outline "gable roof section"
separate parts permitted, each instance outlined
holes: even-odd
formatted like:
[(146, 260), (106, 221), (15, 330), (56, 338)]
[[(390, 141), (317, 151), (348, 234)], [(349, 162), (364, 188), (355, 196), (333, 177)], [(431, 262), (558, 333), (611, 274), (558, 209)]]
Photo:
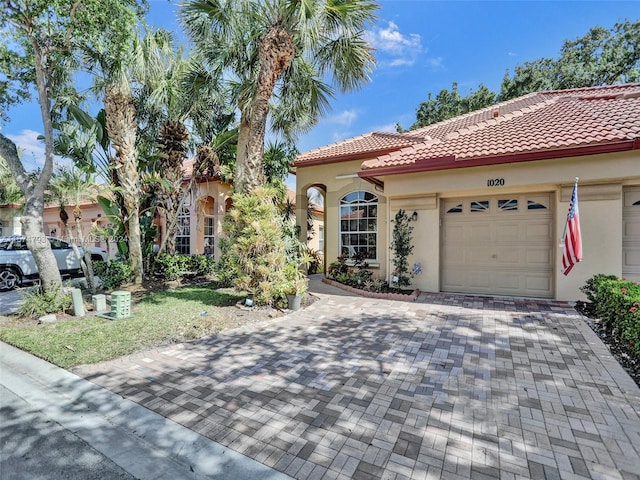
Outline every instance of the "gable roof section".
[(427, 136), (413, 133), (404, 134), (381, 132), (373, 132), (305, 152), (297, 157), (294, 166), (306, 166), (362, 159), (372, 158), (429, 140)]
[(359, 176), (366, 178), (376, 176), (494, 164), (640, 149), (640, 83), (602, 87), (534, 93), (411, 132), (432, 137), (431, 141), (401, 149), (364, 162)]
[(533, 93), (444, 121), (405, 133), (391, 133), (373, 132), (305, 152), (297, 157), (295, 166), (307, 166), (361, 159), (365, 160), (358, 175), (364, 178), (372, 178), (376, 176), (455, 168), (629, 150), (640, 148), (640, 83)]

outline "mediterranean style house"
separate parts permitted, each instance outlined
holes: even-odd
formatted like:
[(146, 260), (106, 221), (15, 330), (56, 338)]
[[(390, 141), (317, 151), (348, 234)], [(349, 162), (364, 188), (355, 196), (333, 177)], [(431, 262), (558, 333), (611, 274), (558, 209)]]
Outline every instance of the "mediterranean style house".
[[(232, 207), (231, 194), (232, 185), (221, 181), (217, 178), (204, 178), (197, 181), (195, 189), (189, 193), (180, 212), (176, 234), (176, 252), (184, 254), (204, 254), (219, 258), (219, 245), (216, 240), (221, 231), (225, 213)], [(92, 245), (107, 249), (110, 258), (115, 258), (117, 251), (116, 240), (97, 233), (96, 227), (108, 228), (111, 223), (93, 196), (88, 195), (80, 204), (82, 215), (82, 228), (84, 236)], [(49, 204), (44, 208), (43, 219), (45, 234), (67, 239), (77, 238), (72, 206), (67, 206), (65, 210), (69, 219), (66, 224), (61, 220), (59, 205)], [(2, 204), (0, 208), (0, 235), (19, 235), (23, 232), (20, 220), (21, 204)], [(311, 226), (306, 242), (309, 247), (315, 251), (322, 251), (323, 227), (323, 212), (320, 206), (312, 204), (310, 221), (305, 223), (305, 232)], [(193, 169), (193, 160), (188, 160), (183, 163), (184, 177), (184, 187), (187, 188)], [(163, 219), (159, 215), (154, 221), (158, 226), (160, 237), (155, 240), (158, 246), (166, 230)], [(297, 195), (290, 189), (287, 193), (289, 201), (294, 204)]]
[[(583, 295), (578, 290), (593, 274), (604, 273), (640, 281), (640, 83), (534, 93), (406, 133), (369, 133), (303, 153), (296, 158), (297, 196), (297, 216), (303, 217), (308, 188), (316, 188), (324, 197), (324, 249), (326, 263), (341, 255), (362, 252), (379, 277), (390, 281), (393, 271), (391, 245), (394, 215), (403, 208), (412, 219), (414, 249), (410, 263), (414, 268), (413, 286), (425, 291), (575, 300)], [(575, 177), (579, 177), (578, 200), (584, 259), (565, 277), (562, 273), (562, 238)]]

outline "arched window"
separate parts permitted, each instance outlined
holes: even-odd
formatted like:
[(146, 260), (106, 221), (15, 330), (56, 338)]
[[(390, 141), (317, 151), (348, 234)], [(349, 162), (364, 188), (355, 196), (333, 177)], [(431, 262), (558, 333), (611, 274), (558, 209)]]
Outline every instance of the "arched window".
[(350, 257), (356, 254), (363, 254), (366, 260), (377, 260), (377, 226), (378, 196), (365, 191), (356, 191), (344, 196), (340, 202), (340, 249), (341, 253)]
[(190, 209), (187, 207), (183, 207), (179, 213), (175, 232), (176, 248), (176, 253), (186, 254), (190, 254)]

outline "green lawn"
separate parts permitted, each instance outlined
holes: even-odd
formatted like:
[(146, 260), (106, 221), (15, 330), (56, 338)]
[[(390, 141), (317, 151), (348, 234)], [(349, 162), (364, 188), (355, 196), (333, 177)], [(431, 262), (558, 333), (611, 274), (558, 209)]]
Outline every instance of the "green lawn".
[[(210, 286), (195, 286), (151, 294), (141, 300), (132, 307), (133, 318), (113, 320), (96, 317), (73, 318), (52, 323), (21, 327), (11, 327), (0, 330), (0, 340), (20, 348), (63, 368), (109, 360), (144, 349), (203, 337), (244, 324), (251, 320), (245, 312), (234, 306), (244, 295), (222, 290), (215, 290)], [(202, 317), (202, 311), (208, 312)]]

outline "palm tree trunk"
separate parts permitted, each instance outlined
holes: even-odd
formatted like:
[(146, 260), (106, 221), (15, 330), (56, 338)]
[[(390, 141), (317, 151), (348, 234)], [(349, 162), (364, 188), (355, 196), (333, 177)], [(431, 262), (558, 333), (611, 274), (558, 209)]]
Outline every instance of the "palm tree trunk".
[(112, 85), (107, 88), (105, 95), (105, 108), (108, 132), (116, 153), (114, 157), (115, 170), (119, 183), (122, 188), (122, 196), (126, 212), (129, 237), (129, 264), (131, 268), (134, 283), (141, 284), (143, 275), (143, 259), (140, 233), (139, 208), (141, 190), (138, 172), (138, 160), (136, 146), (137, 127), (135, 103), (131, 95)]
[(261, 39), (259, 48), (260, 68), (257, 81), (256, 95), (242, 111), (239, 130), (235, 183), (236, 191), (247, 193), (254, 191), (264, 183), (264, 170), (263, 166), (264, 148), (264, 139), (268, 110), (269, 100), (273, 93), (276, 83), (293, 59), (295, 55), (294, 43), (290, 33), (278, 26), (272, 26)]
[(78, 240), (83, 248), (83, 255), (81, 259), (75, 242), (71, 242), (76, 256), (80, 259), (81, 267), (86, 279), (88, 288), (91, 294), (96, 294), (96, 289), (95, 280), (91, 255), (90, 248), (84, 237), (81, 224), (82, 216), (82, 212), (78, 204), (75, 206), (74, 212), (74, 216), (76, 227)]
[(187, 149), (186, 142), (189, 136), (188, 131), (184, 124), (179, 121), (172, 121), (164, 124), (161, 129), (159, 141), (162, 146), (160, 165), (162, 169), (165, 182), (160, 189), (160, 203), (165, 216), (165, 225), (166, 231), (161, 243), (159, 251), (168, 253), (172, 255), (176, 253), (175, 230), (179, 213), (184, 201), (185, 195), (182, 186), (184, 175), (182, 168)]

